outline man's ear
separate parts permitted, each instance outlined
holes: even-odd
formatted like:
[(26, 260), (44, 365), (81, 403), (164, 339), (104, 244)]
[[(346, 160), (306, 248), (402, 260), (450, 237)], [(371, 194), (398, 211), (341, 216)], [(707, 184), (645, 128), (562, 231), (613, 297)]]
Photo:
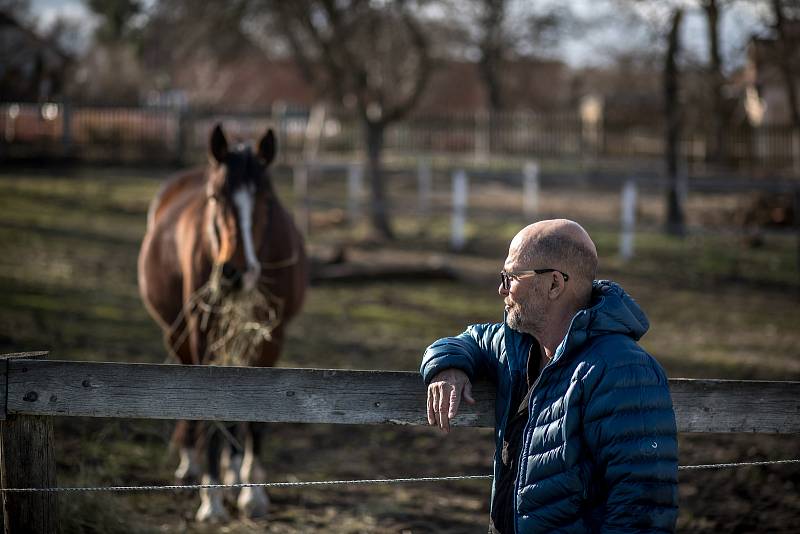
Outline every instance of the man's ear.
[(552, 277), (550, 281), (551, 283), (548, 294), (551, 299), (556, 299), (565, 292), (566, 286), (565, 282), (562, 275), (559, 272), (555, 271), (550, 273)]

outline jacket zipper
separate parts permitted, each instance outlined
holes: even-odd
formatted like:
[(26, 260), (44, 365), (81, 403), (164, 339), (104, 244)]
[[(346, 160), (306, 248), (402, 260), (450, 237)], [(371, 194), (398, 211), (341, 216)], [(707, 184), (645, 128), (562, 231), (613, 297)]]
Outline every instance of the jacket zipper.
[[(561, 364), (564, 359), (565, 349), (556, 362), (555, 358), (542, 368), (537, 378), (531, 388), (531, 394), (528, 400), (528, 418), (523, 433), (523, 442), (519, 454), (517, 465), (518, 471), (515, 483), (515, 491), (513, 504), (514, 516), (514, 526), (515, 534), (519, 533), (518, 522), (518, 518), (517, 495), (520, 489), (523, 471), (522, 460), (528, 448), (529, 441), (528, 436), (533, 413), (532, 406), (535, 389), (540, 382), (546, 372), (550, 372), (551, 369)], [(565, 340), (569, 337), (572, 332), (573, 324), (577, 314), (572, 317), (564, 339)]]
[(514, 527), (515, 533), (519, 533), (518, 522), (518, 518), (517, 495), (519, 494), (522, 477), (522, 459), (525, 455), (529, 441), (528, 436), (532, 413), (532, 403), (534, 396), (534, 391), (544, 375), (544, 373), (551, 367), (549, 362), (541, 371), (531, 387), (531, 394), (528, 400), (528, 418), (523, 433), (523, 442), (519, 454), (517, 465), (518, 470), (515, 482), (515, 488), (513, 504), (514, 514)]

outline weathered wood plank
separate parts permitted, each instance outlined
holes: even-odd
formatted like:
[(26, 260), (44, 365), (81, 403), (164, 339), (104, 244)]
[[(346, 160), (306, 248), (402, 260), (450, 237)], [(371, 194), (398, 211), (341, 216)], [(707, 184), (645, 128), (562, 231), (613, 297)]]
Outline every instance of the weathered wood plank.
[(679, 430), (683, 432), (756, 433), (775, 433), (796, 434), (800, 433), (800, 382), (785, 382), (673, 379), (670, 384)]
[[(275, 422), (374, 424), (425, 424), (425, 389), (418, 374), (408, 372), (359, 371), (302, 369), (130, 364), (46, 361), (10, 362), (9, 377), (9, 413), (70, 416), (117, 417), (170, 419), (245, 420)], [(455, 424), (474, 426), (491, 426), (493, 422), (492, 394), (488, 385), (476, 385), (475, 394), (483, 401), (464, 411)]]
[(5, 420), (7, 413), (6, 409), (7, 391), (7, 372), (8, 368), (7, 361), (13, 359), (23, 359), (44, 358), (48, 356), (48, 351), (36, 351), (32, 352), (11, 353), (0, 355), (0, 421)]
[[(39, 488), (57, 487), (54, 441), (52, 418), (33, 416), (12, 416), (7, 420), (0, 422), (0, 486), (4, 488), (34, 487)], [(58, 532), (58, 497), (56, 493), (47, 492), (37, 493), (2, 493), (3, 520), (6, 534), (28, 533), (49, 534)]]
[(0, 359), (0, 421), (6, 420), (7, 414), (7, 410), (6, 406), (7, 402), (7, 392), (8, 388), (7, 379), (8, 365), (6, 361)]
[[(0, 423), (0, 488), (32, 487), (43, 488), (57, 486), (53, 428), (52, 419), (48, 417), (20, 415), (10, 415)], [(58, 519), (58, 499), (55, 493), (4, 493), (0, 498), (2, 502), (2, 522), (5, 533), (55, 533), (59, 532)], [(9, 371), (13, 361), (23, 361), (27, 358), (47, 357), (47, 351), (34, 353), (19, 353), (0, 356), (0, 365), (5, 371)], [(7, 373), (1, 384), (6, 389)]]
[[(8, 414), (178, 419), (243, 420), (278, 422), (426, 425), (424, 387), (418, 374), (407, 372), (160, 365), (47, 361), (9, 361)], [(671, 385), (679, 432), (733, 432), (800, 433), (800, 382), (780, 382), (672, 379)], [(454, 425), (491, 427), (494, 423), (494, 391), (488, 383), (477, 383), (474, 388), (475, 406), (464, 405)]]

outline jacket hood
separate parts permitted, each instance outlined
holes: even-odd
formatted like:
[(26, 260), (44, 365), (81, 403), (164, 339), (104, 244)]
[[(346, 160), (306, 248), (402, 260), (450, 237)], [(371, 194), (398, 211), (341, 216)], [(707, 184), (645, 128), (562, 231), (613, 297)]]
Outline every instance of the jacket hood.
[(645, 334), (649, 327), (649, 322), (645, 314), (633, 298), (626, 293), (619, 284), (605, 280), (598, 280), (593, 282), (592, 298), (590, 307), (581, 310), (574, 316), (567, 335), (559, 346), (554, 359), (559, 358), (561, 354), (581, 345), (591, 338), (596, 336), (615, 333), (628, 336), (637, 341)]

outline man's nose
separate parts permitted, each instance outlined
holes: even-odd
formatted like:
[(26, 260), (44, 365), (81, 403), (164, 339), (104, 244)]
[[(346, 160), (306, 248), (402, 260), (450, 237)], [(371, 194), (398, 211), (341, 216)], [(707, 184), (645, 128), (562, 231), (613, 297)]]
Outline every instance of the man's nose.
[(500, 296), (504, 297), (508, 295), (509, 293), (508, 289), (504, 288), (503, 284), (501, 282), (498, 287), (498, 292)]

